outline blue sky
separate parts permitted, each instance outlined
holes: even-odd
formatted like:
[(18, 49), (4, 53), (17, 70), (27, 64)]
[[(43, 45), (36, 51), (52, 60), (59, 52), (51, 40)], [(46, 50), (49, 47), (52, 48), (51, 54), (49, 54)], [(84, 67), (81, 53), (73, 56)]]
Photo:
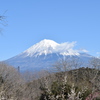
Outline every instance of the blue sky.
[(44, 39), (50, 39), (55, 41), (59, 43), (77, 41), (75, 48), (81, 49), (85, 49), (89, 51), (88, 53), (95, 56), (99, 55), (100, 49), (99, 42), (100, 44), (100, 0), (1, 0), (0, 3), (0, 14), (6, 16), (6, 23), (4, 23), (9, 25), (5, 26), (0, 25), (0, 27), (3, 29), (2, 34), (4, 35), (0, 35), (0, 60), (4, 60), (14, 56), (22, 52), (27, 49), (34, 44)]

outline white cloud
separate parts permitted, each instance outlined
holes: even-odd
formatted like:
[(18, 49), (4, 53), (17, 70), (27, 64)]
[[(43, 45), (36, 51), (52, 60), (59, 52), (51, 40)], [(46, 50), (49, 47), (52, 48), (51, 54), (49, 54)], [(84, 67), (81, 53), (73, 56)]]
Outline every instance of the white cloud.
[(73, 49), (76, 44), (76, 42), (70, 42), (72, 43), (66, 42), (64, 43), (62, 43), (57, 46), (57, 49), (60, 50), (65, 50), (63, 51), (68, 50), (69, 50)]
[(89, 52), (85, 49), (79, 49), (77, 50), (73, 48), (75, 47), (77, 42), (75, 41), (73, 42), (68, 43), (70, 42), (68, 42), (62, 43), (58, 45), (56, 49), (59, 51), (67, 51), (78, 52), (76, 53), (82, 52), (86, 53)]
[(79, 55), (80, 52), (84, 52), (87, 53), (88, 51), (84, 49), (82, 49), (78, 50), (73, 48), (75, 47), (77, 42), (75, 41), (73, 42), (68, 43), (70, 42), (68, 42), (62, 43), (56, 46), (56, 47), (54, 51), (55, 52), (60, 52), (61, 54), (68, 55)]

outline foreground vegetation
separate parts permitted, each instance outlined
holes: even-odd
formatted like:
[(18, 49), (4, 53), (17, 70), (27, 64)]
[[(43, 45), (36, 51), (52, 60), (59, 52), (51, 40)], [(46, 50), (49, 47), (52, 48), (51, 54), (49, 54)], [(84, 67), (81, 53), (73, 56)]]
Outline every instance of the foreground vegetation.
[[(40, 72), (37, 74), (28, 73), (28, 72), (22, 74), (18, 72), (18, 70), (14, 68), (3, 63), (0, 63), (0, 100), (100, 100), (100, 69), (99, 71), (100, 65), (100, 60), (95, 58), (96, 59), (91, 60), (90, 64), (91, 68), (88, 67), (88, 65), (85, 69), (84, 67), (80, 68), (78, 67), (81, 66), (81, 63), (74, 59), (69, 61), (68, 59), (59, 61), (54, 65), (56, 70), (57, 70), (56, 73), (50, 73), (46, 71)], [(70, 68), (72, 68), (74, 66), (75, 69), (71, 70)]]

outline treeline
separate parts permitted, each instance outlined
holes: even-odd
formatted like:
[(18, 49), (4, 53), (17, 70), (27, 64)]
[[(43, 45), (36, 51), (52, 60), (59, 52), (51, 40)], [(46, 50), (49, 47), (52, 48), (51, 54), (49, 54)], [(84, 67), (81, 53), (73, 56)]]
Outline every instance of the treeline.
[[(0, 63), (0, 99), (3, 100), (95, 100), (100, 100), (100, 59), (97, 59), (95, 58), (91, 60), (88, 66), (79, 68), (81, 65), (82, 67), (82, 63), (76, 59), (63, 59), (53, 65), (54, 66), (53, 69), (54, 73), (52, 72), (53, 73), (46, 71), (42, 71), (38, 73), (34, 74), (30, 72), (26, 72), (22, 74), (16, 69), (3, 63)], [(71, 70), (72, 69), (74, 70)]]
[[(57, 73), (53, 76), (52, 77), (54, 78), (52, 82), (51, 81), (52, 79), (50, 76), (45, 78), (44, 81), (44, 85), (41, 89), (43, 92), (41, 96), (41, 99), (39, 100), (94, 100), (95, 97), (95, 100), (100, 100), (100, 71), (96, 69), (86, 68), (80, 68), (78, 69), (66, 72)], [(97, 93), (97, 95), (94, 94)], [(51, 80), (49, 79), (51, 78)]]

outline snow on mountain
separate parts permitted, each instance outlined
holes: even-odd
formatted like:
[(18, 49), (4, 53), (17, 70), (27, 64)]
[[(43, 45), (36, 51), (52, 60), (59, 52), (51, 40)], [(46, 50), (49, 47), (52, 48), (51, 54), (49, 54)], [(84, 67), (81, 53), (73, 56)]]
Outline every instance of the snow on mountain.
[(52, 40), (49, 40), (45, 39), (43, 40), (29, 48), (29, 49), (23, 52), (26, 53), (26, 56), (39, 56), (43, 54), (47, 55), (48, 54), (54, 53), (58, 53), (62, 55), (80, 55), (78, 51), (79, 50), (73, 50), (73, 46), (74, 47), (76, 42), (68, 43), (69, 42), (59, 44)]
[(36, 55), (40, 55), (45, 54), (46, 55), (50, 53), (53, 53), (55, 49), (59, 44), (51, 40), (43, 39), (45, 40), (43, 40), (29, 48), (29, 49), (23, 52), (27, 54), (27, 56), (32, 56), (36, 54)]

